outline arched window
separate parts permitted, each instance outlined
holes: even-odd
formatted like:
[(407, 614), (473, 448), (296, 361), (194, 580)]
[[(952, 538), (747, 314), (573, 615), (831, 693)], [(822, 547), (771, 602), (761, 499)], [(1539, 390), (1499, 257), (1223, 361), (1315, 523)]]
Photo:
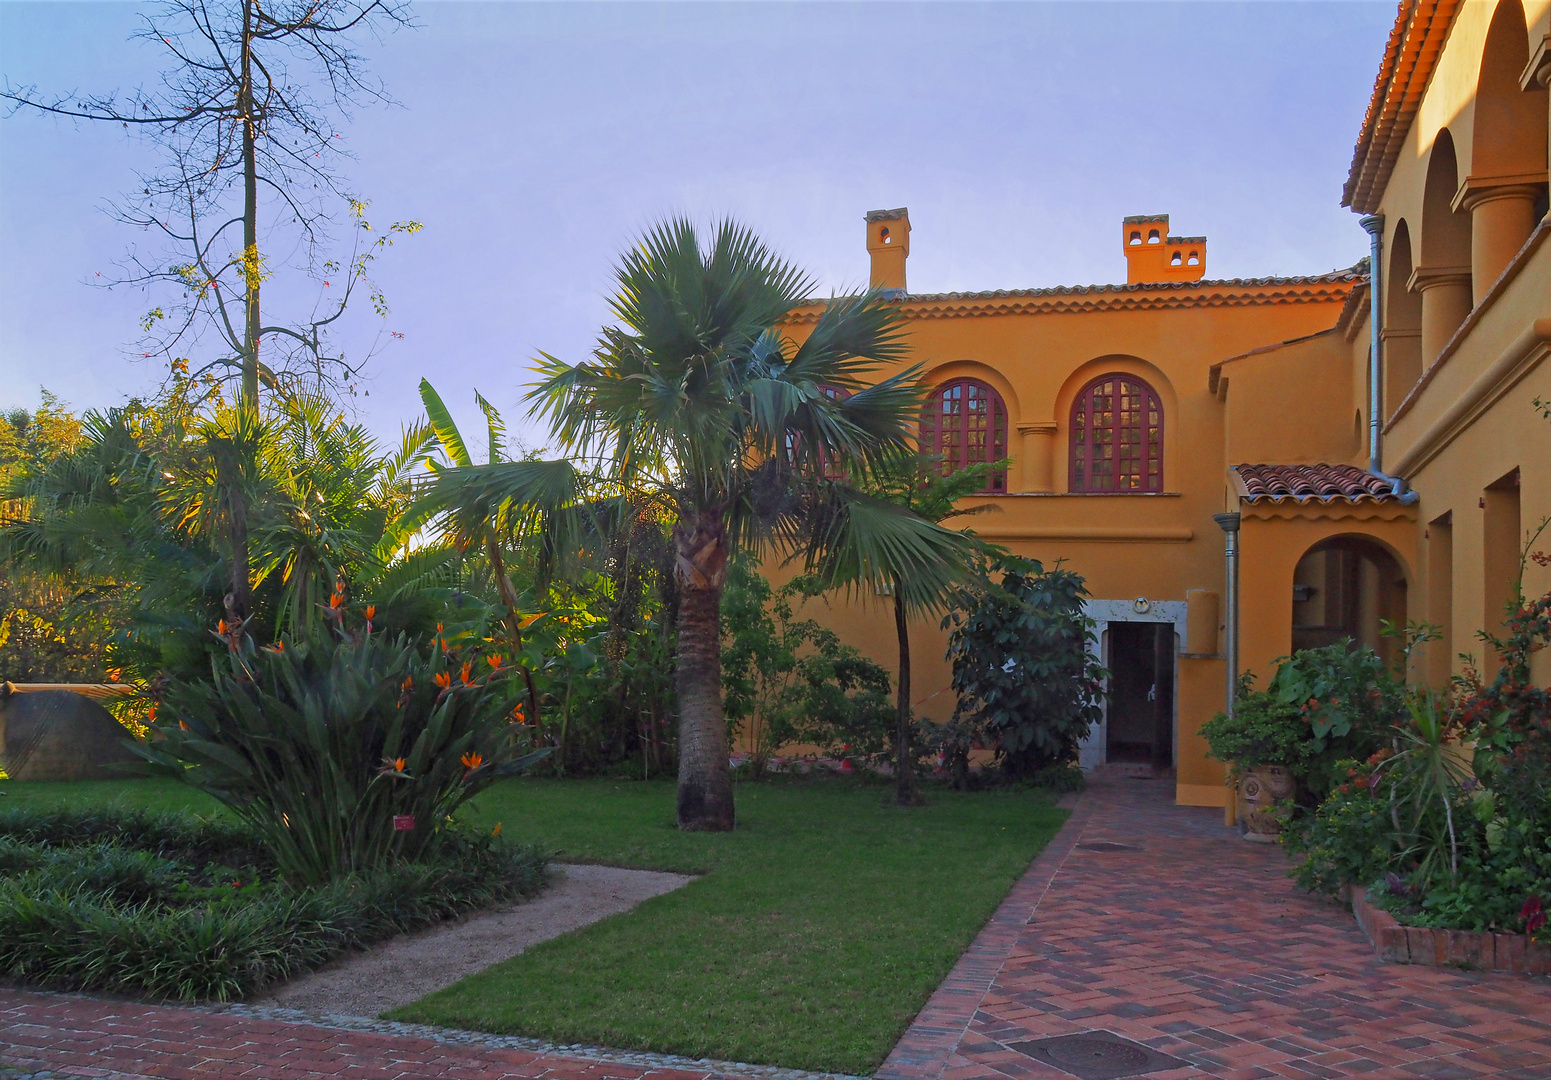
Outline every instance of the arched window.
[(1111, 372), (1089, 382), (1077, 396), (1071, 413), (1069, 490), (1076, 492), (1155, 492), (1163, 490), (1163, 415), (1159, 397), (1149, 385), (1134, 376)]
[[(921, 430), (921, 445), (925, 452), (941, 456), (944, 474), (977, 463), (1001, 460), (1007, 457), (1008, 421), (1006, 406), (998, 393), (985, 383), (966, 378), (949, 381), (936, 389), (923, 415)], [(1006, 471), (999, 470), (987, 477), (983, 491), (1001, 493), (1006, 491)]]

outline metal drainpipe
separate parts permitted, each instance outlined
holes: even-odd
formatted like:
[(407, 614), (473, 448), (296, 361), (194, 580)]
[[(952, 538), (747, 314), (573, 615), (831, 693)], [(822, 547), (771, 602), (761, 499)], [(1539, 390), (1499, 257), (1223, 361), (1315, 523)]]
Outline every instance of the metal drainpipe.
[(1380, 272), (1384, 218), (1380, 213), (1362, 216), (1359, 223), (1370, 236), (1370, 353), (1369, 376), (1370, 385), (1369, 406), (1369, 471), (1388, 483), (1402, 505), (1413, 505), (1419, 500), (1419, 493), (1407, 490), (1407, 483), (1403, 478), (1390, 476), (1382, 471), (1382, 383), (1381, 350), (1382, 313)]
[[(1238, 513), (1214, 514), (1214, 520), (1225, 533), (1225, 560), (1226, 582), (1225, 592), (1226, 714), (1231, 720), (1236, 711), (1239, 661), (1239, 533), (1242, 516)], [(1225, 809), (1225, 824), (1231, 826), (1236, 823), (1237, 809), (1236, 796), (1230, 792)]]

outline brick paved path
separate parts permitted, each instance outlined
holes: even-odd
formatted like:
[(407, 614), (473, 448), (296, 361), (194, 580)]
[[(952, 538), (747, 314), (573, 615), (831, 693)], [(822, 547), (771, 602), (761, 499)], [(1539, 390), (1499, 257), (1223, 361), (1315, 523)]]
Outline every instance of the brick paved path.
[[(1150, 1080), (1368, 1077), (1551, 1080), (1551, 979), (1379, 964), (1345, 910), (1294, 891), (1280, 850), (1242, 842), (1221, 826), (1220, 811), (1174, 807), (1171, 786), (1148, 781), (1120, 781), (1092, 786), (1067, 825), (1015, 888), (880, 1069), (877, 1080), (1071, 1080), (1069, 1075), (1006, 1048), (1008, 1042), (1105, 1029), (1192, 1064), (1147, 1075)], [(173, 1008), (0, 989), (0, 1062), (53, 1076), (296, 1079), (304, 1077), (590, 1080), (798, 1079), (780, 1070), (717, 1066), (515, 1048), (495, 1040), (339, 1029), (244, 1012)], [(1137, 851), (1092, 851), (1092, 843), (1120, 843)]]
[[(1551, 1080), (1551, 978), (1380, 964), (1345, 909), (1298, 892), (1285, 877), (1286, 859), (1278, 847), (1245, 843), (1221, 824), (1221, 810), (1174, 807), (1172, 784), (1122, 779), (1090, 786), (1068, 824), (1025, 875), (880, 1069), (878, 1080), (1070, 1080), (1070, 1075), (1007, 1048), (1008, 1043), (1103, 1029), (1192, 1064), (1146, 1074), (1148, 1080), (1373, 1077), (1385, 1078)], [(1093, 843), (1119, 843), (1137, 851), (1093, 851)]]
[[(607, 1053), (573, 1055), (500, 1046), (501, 1038), (462, 1033), (419, 1035), (360, 1030), (274, 1018), (263, 1014), (285, 1010), (231, 1010), (167, 1007), (68, 995), (0, 989), (0, 1064), (54, 1078), (95, 1077), (111, 1080), (247, 1078), (254, 1080), (299, 1080), (317, 1077), (346, 1077), (352, 1080), (516, 1080), (752, 1080), (762, 1073), (770, 1080), (794, 1080), (800, 1075), (784, 1070), (737, 1067), (737, 1076), (677, 1059), (678, 1068), (608, 1059)], [(382, 1028), (413, 1029), (416, 1025), (377, 1024)], [(618, 1055), (647, 1059), (660, 1056)]]

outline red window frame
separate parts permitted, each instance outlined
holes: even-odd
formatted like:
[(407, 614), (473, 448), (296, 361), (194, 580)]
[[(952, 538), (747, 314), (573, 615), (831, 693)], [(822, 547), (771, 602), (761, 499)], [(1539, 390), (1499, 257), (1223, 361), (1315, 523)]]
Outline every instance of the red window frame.
[(1075, 492), (1162, 492), (1164, 415), (1158, 394), (1146, 381), (1126, 373), (1112, 372), (1098, 376), (1083, 387), (1072, 405), (1069, 447), (1069, 490)]
[[(961, 377), (938, 386), (922, 416), (921, 445), (924, 452), (941, 456), (944, 475), (980, 462), (1001, 460), (1008, 457), (1008, 416), (1004, 401), (993, 387), (979, 380)], [(999, 470), (988, 475), (982, 493), (999, 494), (1007, 491), (1006, 470)]]

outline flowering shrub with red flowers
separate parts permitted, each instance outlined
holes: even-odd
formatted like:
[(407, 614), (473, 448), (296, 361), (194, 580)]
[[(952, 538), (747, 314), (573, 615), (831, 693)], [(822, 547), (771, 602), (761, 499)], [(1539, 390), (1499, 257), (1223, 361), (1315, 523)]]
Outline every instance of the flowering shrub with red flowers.
[(228, 640), (226, 661), (214, 663), (209, 680), (172, 682), (165, 691), (161, 714), (137, 749), (156, 769), (207, 792), (233, 810), (271, 850), (282, 875), (293, 885), (319, 885), (353, 873), (434, 854), (455, 809), (496, 779), (522, 771), (549, 751), (532, 749), (529, 729), (513, 719), (525, 692), (516, 664), (497, 662), (483, 638), (440, 633), (427, 649), (402, 636), (372, 632), (370, 617), (352, 613), (336, 591), (321, 629), (256, 649), (250, 639)]
[(1450, 696), (1410, 690), (1405, 698), (1408, 716), (1392, 728), (1388, 747), (1363, 762), (1341, 761), (1344, 777), (1314, 814), (1292, 824), (1283, 839), (1294, 853), (1306, 856), (1293, 871), (1300, 884), (1312, 890), (1334, 892), (1346, 884), (1369, 888), (1369, 897), (1409, 925), (1483, 931), (1520, 932), (1551, 941), (1545, 913), (1551, 902), (1551, 693), (1531, 681), (1530, 656), (1551, 641), (1551, 597), (1518, 602), (1501, 635), (1481, 634), (1501, 663), (1490, 683), (1470, 673), (1455, 680)]

